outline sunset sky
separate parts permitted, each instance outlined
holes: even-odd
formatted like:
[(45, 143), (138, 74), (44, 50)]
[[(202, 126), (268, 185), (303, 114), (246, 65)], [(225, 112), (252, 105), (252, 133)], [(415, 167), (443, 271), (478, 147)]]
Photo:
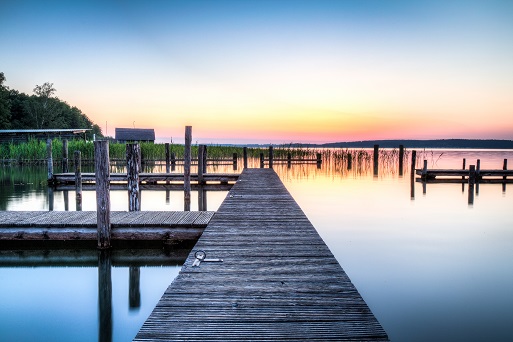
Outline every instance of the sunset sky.
[(81, 110), (108, 135), (114, 135), (114, 127), (155, 128), (159, 142), (183, 142), (184, 126), (193, 125), (194, 143), (256, 143), (327, 142), (377, 139), (483, 138), (513, 139), (513, 0), (428, 0), (424, 1), (364, 0), (260, 0), (214, 1), (48, 1), (0, 0), (0, 72), (5, 72), (7, 86), (29, 94), (36, 85), (51, 82), (57, 90), (56, 96)]

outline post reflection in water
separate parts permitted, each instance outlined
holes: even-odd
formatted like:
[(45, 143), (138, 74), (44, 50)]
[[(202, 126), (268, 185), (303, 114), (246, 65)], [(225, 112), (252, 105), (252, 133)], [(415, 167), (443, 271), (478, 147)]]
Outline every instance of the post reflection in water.
[(141, 304), (140, 285), (140, 267), (135, 267), (133, 266), (129, 268), (129, 306), (130, 310), (139, 309)]
[(111, 259), (110, 250), (98, 250), (98, 292), (99, 314), (99, 322), (98, 341), (103, 342), (112, 342), (112, 291), (111, 268)]

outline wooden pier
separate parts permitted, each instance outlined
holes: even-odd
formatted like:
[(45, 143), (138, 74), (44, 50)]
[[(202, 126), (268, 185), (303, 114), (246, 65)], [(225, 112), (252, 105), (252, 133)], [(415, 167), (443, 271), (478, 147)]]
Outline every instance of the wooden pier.
[[(97, 241), (97, 212), (91, 211), (0, 211), (0, 240), (5, 242), (26, 241)], [(213, 216), (215, 212), (203, 211), (179, 212), (173, 211), (163, 211), (159, 212), (151, 211), (123, 212), (122, 211), (111, 212), (112, 239), (126, 241), (174, 241), (197, 240)]]
[[(387, 335), (320, 236), (272, 169), (245, 169), (210, 222), (188, 257), (180, 273), (166, 291), (148, 319), (141, 328), (134, 341), (267, 341), (273, 340), (302, 341), (388, 341)], [(199, 262), (195, 255), (201, 258), (201, 253), (206, 253), (206, 260)], [(208, 259), (223, 259), (216, 262)]]
[[(171, 182), (179, 182), (183, 184), (184, 180), (184, 174), (174, 173), (139, 173), (139, 180), (141, 184), (151, 184)], [(214, 183), (223, 184), (234, 183), (238, 178), (239, 174), (233, 173), (206, 173), (202, 175), (204, 183)], [(49, 179), (49, 184), (57, 185), (58, 184), (75, 184), (75, 173), (60, 173), (58, 174), (53, 174)], [(110, 182), (113, 184), (127, 184), (127, 173), (110, 173)], [(81, 175), (83, 184), (95, 184), (95, 173), (82, 173)], [(191, 181), (198, 182), (198, 174), (191, 174)]]

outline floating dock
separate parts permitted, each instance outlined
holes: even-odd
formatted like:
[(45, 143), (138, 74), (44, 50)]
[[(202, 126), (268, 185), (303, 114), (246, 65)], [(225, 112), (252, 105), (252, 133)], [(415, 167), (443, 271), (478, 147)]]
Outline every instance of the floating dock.
[(389, 341), (386, 333), (320, 236), (272, 169), (245, 169), (210, 222), (188, 257), (178, 276), (168, 288), (155, 308), (133, 341), (268, 341), (274, 340), (306, 341)]

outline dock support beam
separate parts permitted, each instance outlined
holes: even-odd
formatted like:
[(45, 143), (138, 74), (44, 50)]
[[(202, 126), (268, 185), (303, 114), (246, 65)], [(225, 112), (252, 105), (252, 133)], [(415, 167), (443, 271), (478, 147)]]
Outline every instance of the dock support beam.
[(191, 178), (190, 176), (191, 172), (191, 153), (192, 131), (192, 126), (185, 126), (185, 138), (184, 161), (184, 211), (190, 211), (191, 193), (191, 182), (190, 184)]
[(404, 145), (399, 145), (399, 176), (403, 176), (404, 157)]
[(243, 165), (244, 169), (248, 168), (248, 162), (247, 147), (243, 147)]
[(62, 141), (63, 145), (62, 150), (62, 171), (63, 173), (67, 173), (69, 172), (68, 161), (68, 139), (67, 141), (66, 139)]
[(203, 158), (205, 146), (203, 145), (199, 145), (198, 148), (198, 168), (197, 172), (198, 176), (198, 184), (204, 184), (204, 179), (203, 175), (204, 167), (204, 158)]
[(165, 159), (166, 169), (166, 173), (170, 173), (170, 154), (169, 143), (165, 143)]
[(347, 156), (347, 170), (351, 170), (352, 168), (352, 157), (351, 153), (348, 153)]
[(76, 202), (76, 211), (81, 211), (82, 209), (82, 184), (81, 163), (81, 151), (76, 150), (74, 153), (75, 176), (75, 188), (76, 198), (75, 196)]
[(374, 176), (378, 176), (378, 172), (379, 154), (379, 145), (374, 145), (373, 160), (373, 174)]
[(474, 203), (474, 187), (476, 179), (476, 174), (475, 165), (470, 165), (469, 167), (468, 188), (468, 204), (471, 205)]
[(52, 183), (53, 181), (53, 165), (52, 146), (52, 141), (51, 139), (47, 139), (47, 170), (48, 168), (47, 179), (49, 183)]
[(127, 175), (128, 193), (128, 203), (129, 211), (140, 211), (141, 209), (140, 191), (139, 182), (139, 178), (141, 153), (140, 144), (126, 144)]
[(109, 143), (105, 140), (96, 140), (94, 144), (95, 155), (94, 156), (95, 161), (96, 187), (97, 213), (98, 245), (98, 249), (105, 249), (110, 248), (111, 231), (110, 214), (110, 170)]
[(273, 146), (271, 146), (273, 145), (269, 146), (269, 168), (273, 169), (273, 165), (274, 153)]

